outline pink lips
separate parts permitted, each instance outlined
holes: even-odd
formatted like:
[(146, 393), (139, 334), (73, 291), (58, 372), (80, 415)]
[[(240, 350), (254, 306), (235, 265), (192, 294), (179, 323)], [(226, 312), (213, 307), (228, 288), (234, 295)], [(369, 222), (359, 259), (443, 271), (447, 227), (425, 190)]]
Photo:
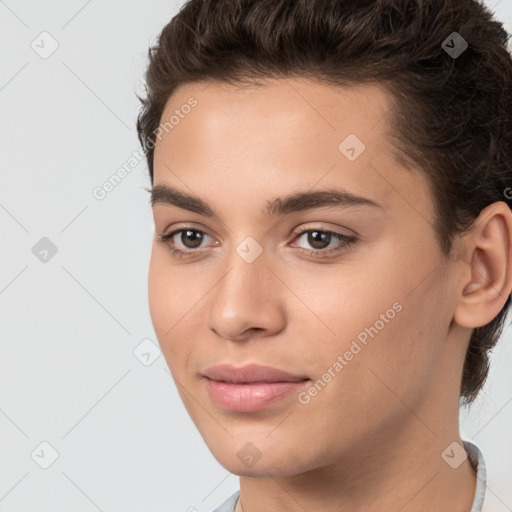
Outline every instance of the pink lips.
[(225, 409), (240, 412), (250, 412), (263, 409), (304, 387), (309, 380), (306, 376), (293, 374), (271, 367), (252, 364), (241, 367), (237, 367), (230, 365), (219, 365), (209, 368), (202, 375), (207, 378), (207, 389), (212, 400)]

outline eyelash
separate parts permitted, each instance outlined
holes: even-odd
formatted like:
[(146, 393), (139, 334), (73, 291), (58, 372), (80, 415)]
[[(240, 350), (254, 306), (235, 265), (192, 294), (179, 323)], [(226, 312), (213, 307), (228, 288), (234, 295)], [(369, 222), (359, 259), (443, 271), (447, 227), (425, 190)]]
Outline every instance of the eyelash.
[[(321, 254), (320, 258), (323, 258), (346, 251), (356, 242), (357, 238), (353, 236), (344, 235), (330, 230), (323, 230), (319, 228), (314, 228), (292, 233), (295, 238), (300, 238), (302, 235), (313, 232), (317, 232), (325, 234), (329, 234), (345, 243), (339, 246), (329, 249), (313, 249), (309, 250), (298, 247), (299, 253), (315, 256)], [(165, 245), (171, 252), (172, 256), (177, 258), (188, 257), (192, 257), (196, 254), (203, 251), (194, 249), (184, 250), (178, 249), (173, 246), (170, 241), (175, 235), (187, 231), (192, 231), (206, 235), (208, 234), (203, 231), (192, 227), (185, 227), (166, 234), (156, 236), (156, 241)]]

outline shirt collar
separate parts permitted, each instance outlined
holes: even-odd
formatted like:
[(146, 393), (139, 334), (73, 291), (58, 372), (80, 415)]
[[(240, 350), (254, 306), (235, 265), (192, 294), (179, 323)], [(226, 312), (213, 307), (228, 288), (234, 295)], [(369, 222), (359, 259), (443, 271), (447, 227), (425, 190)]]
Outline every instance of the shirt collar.
[(483, 505), (487, 486), (487, 478), (485, 461), (482, 453), (478, 447), (474, 444), (472, 442), (463, 440), (464, 447), (468, 453), (468, 457), (472, 466), (476, 473), (477, 480), (474, 499), (471, 510), (470, 512), (482, 512)]

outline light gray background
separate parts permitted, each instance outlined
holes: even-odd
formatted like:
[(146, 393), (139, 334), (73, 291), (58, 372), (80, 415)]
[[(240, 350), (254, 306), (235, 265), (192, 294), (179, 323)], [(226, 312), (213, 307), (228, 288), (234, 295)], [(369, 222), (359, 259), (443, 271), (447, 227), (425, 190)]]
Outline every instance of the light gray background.
[[(150, 186), (146, 163), (142, 160), (102, 201), (95, 198), (92, 192), (140, 151), (134, 124), (139, 106), (134, 92), (141, 92), (148, 46), (182, 3), (174, 1), (0, 1), (0, 236), (0, 512), (118, 511), (210, 511), (238, 488), (238, 480), (215, 461), (186, 413), (164, 361), (155, 346), (140, 361), (133, 352), (145, 338), (157, 343), (150, 319), (147, 298), (147, 277), (153, 226), (146, 188)], [(490, 379), (472, 410), (461, 412), (463, 438), (472, 440), (482, 448), (488, 465), (490, 496), (496, 512), (512, 510), (512, 353), (511, 332), (508, 328), (494, 354)], [(512, 33), (512, 0), (488, 1)], [(57, 247), (56, 255), (33, 254), (34, 246), (45, 236)], [(58, 458), (45, 470), (41, 466), (51, 462), (51, 449), (40, 443), (47, 442), (58, 452)], [(59, 46), (47, 59), (39, 55), (50, 50), (53, 39)], [(146, 354), (152, 345), (143, 345), (139, 352)], [(39, 36), (44, 30), (52, 36)]]

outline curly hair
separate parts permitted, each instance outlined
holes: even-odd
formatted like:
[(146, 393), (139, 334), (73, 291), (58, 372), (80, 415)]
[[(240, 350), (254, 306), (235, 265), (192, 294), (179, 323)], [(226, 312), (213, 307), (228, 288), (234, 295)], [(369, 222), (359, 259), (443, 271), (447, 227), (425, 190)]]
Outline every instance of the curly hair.
[[(477, 0), (188, 0), (161, 32), (155, 45), (148, 48), (149, 64), (145, 74), (145, 97), (137, 96), (142, 105), (137, 120), (138, 137), (145, 153), (152, 184), (154, 149), (162, 114), (168, 99), (179, 85), (206, 80), (214, 80), (235, 85), (259, 85), (258, 78), (305, 77), (320, 83), (343, 86), (373, 82), (387, 88), (392, 94), (394, 105), (388, 117), (389, 135), (402, 161), (425, 172), (430, 184), (435, 216), (434, 229), (442, 254), (448, 258), (452, 250), (454, 237), (470, 230), (482, 209), (495, 201), (505, 201), (512, 209), (512, 201), (505, 191), (512, 188), (512, 58), (507, 46), (510, 36), (485, 5)], [(465, 405), (473, 402), (486, 380), (489, 372), (489, 354), (501, 335), (510, 303), (510, 294), (500, 312), (489, 324), (473, 329), (464, 363), (460, 394)], [(448, 51), (455, 47), (454, 38), (468, 46), (458, 56)]]

